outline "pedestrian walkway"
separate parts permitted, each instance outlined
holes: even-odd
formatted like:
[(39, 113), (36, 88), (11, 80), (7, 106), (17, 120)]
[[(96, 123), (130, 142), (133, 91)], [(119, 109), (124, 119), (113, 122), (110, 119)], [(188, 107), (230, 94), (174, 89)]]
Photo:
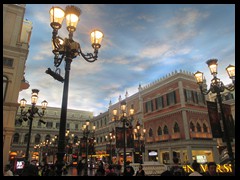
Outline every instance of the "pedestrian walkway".
[[(78, 176), (76, 167), (69, 167), (68, 169), (68, 173), (65, 175), (62, 176)], [(88, 176), (94, 176), (95, 175), (95, 171), (97, 170), (94, 169), (90, 170), (89, 168), (88, 171)], [(84, 171), (83, 169), (81, 176), (85, 175), (84, 174)]]

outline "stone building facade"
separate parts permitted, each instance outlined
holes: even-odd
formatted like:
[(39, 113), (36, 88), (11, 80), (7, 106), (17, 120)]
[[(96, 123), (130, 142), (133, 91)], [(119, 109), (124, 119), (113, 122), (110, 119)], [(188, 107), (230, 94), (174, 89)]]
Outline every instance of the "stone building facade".
[(32, 24), (30, 21), (24, 20), (25, 8), (26, 4), (3, 4), (3, 166), (8, 163), (8, 156), (10, 149), (12, 139), (15, 129), (14, 123), (17, 110), (19, 105), (17, 101), (18, 101), (19, 91), (29, 88), (29, 83), (25, 80), (24, 75), (26, 61), (28, 56), (30, 39), (31, 36)]
[[(198, 159), (198, 161), (214, 161), (219, 163), (219, 153), (217, 147), (217, 140), (212, 137), (210, 123), (208, 117), (208, 112), (206, 104), (206, 97), (202, 95), (192, 73), (180, 70), (170, 73), (164, 77), (144, 87), (138, 86), (138, 92), (130, 96), (126, 95), (123, 100), (119, 95), (119, 102), (109, 105), (108, 111), (104, 113), (105, 118), (108, 125), (107, 132), (105, 126), (96, 130), (96, 134), (101, 130), (100, 136), (103, 137), (108, 134), (110, 130), (118, 126), (122, 126), (121, 122), (113, 119), (113, 109), (118, 109), (118, 119), (121, 119), (120, 108), (120, 102), (125, 99), (127, 106), (127, 110), (133, 108), (135, 112), (132, 122), (133, 129), (139, 121), (141, 128), (146, 128), (146, 134), (140, 138), (145, 140), (145, 152), (142, 153), (142, 159), (145, 161), (156, 161), (165, 164), (172, 164), (172, 157), (179, 157), (181, 164), (190, 164), (194, 159)], [(127, 160), (134, 162), (134, 156), (137, 156), (133, 148), (126, 148)], [(102, 145), (96, 144), (96, 148), (100, 151), (104, 152), (107, 142), (101, 142)], [(116, 149), (118, 159), (123, 157), (123, 149)], [(102, 119), (97, 116), (95, 119), (96, 121)]]
[[(58, 136), (59, 132), (60, 122), (61, 108), (51, 107), (47, 107), (45, 114), (41, 119), (45, 122), (43, 124), (38, 120), (40, 119), (37, 115), (33, 120), (30, 140), (29, 155), (29, 161), (36, 160), (40, 162), (45, 159), (49, 163), (55, 162), (56, 158), (57, 147), (57, 143), (58, 139), (54, 140), (55, 136)], [(76, 144), (79, 139), (83, 136), (82, 131), (82, 127), (85, 121), (93, 118), (93, 112), (78, 110), (68, 109), (67, 116), (66, 131), (68, 130), (69, 137), (65, 137), (70, 139), (66, 144), (72, 147), (74, 151), (78, 148)], [(15, 119), (15, 131), (12, 138), (11, 145), (11, 152), (14, 153), (14, 157), (24, 157), (26, 153), (26, 149), (28, 137), (29, 129), (29, 120), (20, 122), (19, 119), (21, 115), (21, 111), (19, 107), (17, 115)], [(66, 159), (67, 161), (71, 161), (71, 156), (74, 152), (72, 150), (70, 156), (67, 152)], [(25, 109), (27, 110), (32, 105), (27, 105)], [(39, 108), (39, 112), (41, 111), (41, 107), (37, 106)]]

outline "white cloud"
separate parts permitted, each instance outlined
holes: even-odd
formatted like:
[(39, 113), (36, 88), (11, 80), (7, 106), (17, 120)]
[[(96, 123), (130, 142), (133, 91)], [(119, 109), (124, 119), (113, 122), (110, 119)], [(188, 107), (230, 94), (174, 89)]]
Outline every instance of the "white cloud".
[[(82, 12), (77, 30), (74, 33), (73, 39), (81, 44), (81, 47), (84, 53), (93, 52), (90, 41), (89, 33), (94, 26), (103, 30), (104, 36), (97, 61), (92, 63), (87, 63), (80, 55), (72, 60), (69, 81), (68, 108), (91, 111), (96, 115), (107, 110), (109, 101), (116, 103), (120, 94), (124, 99), (126, 90), (127, 90), (130, 96), (138, 91), (138, 83), (149, 83), (177, 69), (189, 70), (195, 72), (198, 70), (204, 72), (209, 83), (211, 78), (208, 68), (205, 62), (211, 56), (218, 56), (219, 60), (219, 77), (224, 83), (231, 82), (226, 73), (225, 68), (229, 63), (235, 65), (235, 33), (234, 28), (228, 28), (226, 31), (226, 27), (234, 27), (233, 21), (228, 21), (220, 23), (223, 17), (229, 16), (229, 20), (235, 18), (226, 11), (221, 11), (224, 6), (211, 5), (206, 8), (201, 8), (205, 5), (197, 6), (181, 5), (166, 5), (164, 11), (161, 11), (161, 6), (152, 5), (148, 5), (148, 9), (135, 5), (78, 4)], [(36, 88), (40, 89), (39, 96), (39, 105), (44, 98), (49, 102), (49, 106), (54, 107), (61, 107), (63, 88), (63, 83), (57, 81), (47, 74), (45, 72), (48, 67), (55, 71), (53, 62), (54, 56), (52, 52), (51, 39), (52, 28), (50, 26), (49, 9), (53, 5), (49, 4), (38, 6), (33, 4), (27, 6), (28, 19), (33, 21), (33, 31), (30, 44), (29, 55), (26, 66), (25, 75), (30, 84), (30, 89), (20, 92), (19, 98), (26, 98), (30, 103), (31, 89)], [(68, 33), (64, 24), (58, 34), (62, 37), (68, 37)], [(213, 28), (217, 19), (219, 32), (207, 27), (210, 22)], [(64, 66), (65, 64), (64, 59), (61, 65), (61, 74), (64, 78), (65, 71)], [(172, 6), (179, 7), (172, 13)], [(64, 8), (66, 4), (59, 4), (59, 6)], [(217, 41), (213, 41), (215, 36), (218, 37)], [(41, 12), (35, 9), (41, 7)], [(154, 11), (149, 10), (154, 6)], [(202, 25), (206, 28), (199, 29)]]

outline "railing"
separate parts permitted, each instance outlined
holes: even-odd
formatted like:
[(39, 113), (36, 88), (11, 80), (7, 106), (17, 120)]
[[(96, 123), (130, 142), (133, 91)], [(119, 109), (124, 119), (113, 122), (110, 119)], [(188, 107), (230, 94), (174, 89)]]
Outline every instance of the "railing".
[[(148, 161), (150, 162), (146, 161), (145, 160), (144, 164), (141, 164), (143, 167), (144, 172), (145, 170), (145, 175), (148, 176), (160, 176), (163, 172), (167, 170), (167, 166), (163, 164), (159, 164), (158, 162)], [(136, 173), (139, 168), (138, 168), (140, 164), (139, 163), (131, 163), (133, 164), (129, 164), (134, 168), (135, 173), (136, 175)]]
[(212, 138), (212, 134), (211, 133), (203, 132), (190, 132), (191, 139), (192, 138), (202, 138), (211, 139)]

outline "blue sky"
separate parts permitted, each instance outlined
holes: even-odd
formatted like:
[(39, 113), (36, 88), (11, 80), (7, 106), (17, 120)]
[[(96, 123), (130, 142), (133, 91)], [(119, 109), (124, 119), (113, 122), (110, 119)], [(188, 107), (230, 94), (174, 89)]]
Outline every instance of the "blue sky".
[[(208, 85), (212, 77), (206, 63), (207, 59), (218, 58), (218, 76), (225, 84), (232, 83), (229, 78), (225, 69), (229, 64), (235, 65), (235, 4), (135, 4), (74, 4), (81, 9), (80, 21), (73, 36), (74, 40), (80, 43), (82, 50), (85, 54), (93, 52), (90, 41), (90, 32), (96, 28), (100, 30), (104, 33), (104, 37), (101, 48), (99, 50), (99, 56), (98, 60), (92, 63), (88, 63), (80, 55), (73, 60), (71, 67), (69, 84), (68, 105), (69, 109), (92, 111), (95, 115), (107, 111), (110, 99), (113, 104), (117, 102), (120, 94), (123, 98), (127, 90), (130, 96), (137, 92), (139, 83), (144, 86), (176, 70), (185, 70), (194, 73), (199, 70), (204, 73)], [(45, 73), (47, 68), (55, 69), (53, 61), (52, 44), (51, 45), (52, 31), (50, 24), (50, 18), (49, 11), (52, 6), (58, 6), (64, 9), (68, 5), (62, 4), (26, 4), (25, 18), (32, 22), (33, 26), (28, 57), (26, 62), (25, 77), (30, 84), (29, 90), (20, 91), (19, 100), (25, 98), (30, 104), (31, 89), (40, 89), (38, 104), (40, 105), (43, 100), (47, 100), (50, 107), (61, 107), (62, 101), (63, 83), (55, 80), (49, 75)], [(63, 26), (59, 31), (59, 35), (63, 38), (68, 37), (68, 33), (64, 21)], [(65, 72), (64, 67), (64, 61), (61, 65), (61, 75), (64, 77)]]

